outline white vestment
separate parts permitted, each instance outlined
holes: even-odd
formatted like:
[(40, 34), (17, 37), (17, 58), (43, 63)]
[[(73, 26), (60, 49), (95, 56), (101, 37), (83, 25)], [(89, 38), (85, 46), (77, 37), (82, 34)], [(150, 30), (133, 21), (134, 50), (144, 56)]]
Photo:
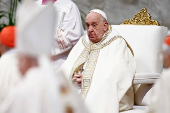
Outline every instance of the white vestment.
[(67, 81), (64, 77), (60, 76), (56, 76), (54, 72), (50, 68), (50, 62), (46, 60), (42, 60), (40, 64), (44, 64), (39, 67), (36, 67), (29, 69), (16, 88), (11, 90), (9, 94), (4, 102), (0, 108), (0, 113), (65, 113), (69, 112), (78, 113), (88, 113), (84, 105), (78, 96), (73, 88)]
[(118, 113), (120, 109), (120, 111), (129, 109), (133, 107), (133, 101), (134, 95), (132, 87), (131, 88), (133, 78), (135, 73), (136, 63), (132, 54), (132, 53), (128, 47), (129, 46), (121, 36), (118, 36), (118, 33), (110, 26), (108, 31), (104, 35), (102, 40), (96, 44), (92, 44), (89, 40), (87, 35), (83, 36), (70, 52), (68, 58), (58, 71), (57, 69), (57, 74), (63, 74), (71, 79), (74, 72), (78, 72), (79, 68), (80, 70), (83, 64), (84, 69), (83, 74), (81, 88), (81, 93), (82, 97), (92, 113)]
[(158, 80), (156, 84), (153, 87), (152, 91), (151, 102), (149, 106), (148, 105), (147, 113), (170, 113), (170, 87), (169, 83), (170, 79), (170, 69), (166, 71), (160, 80)]
[[(72, 48), (77, 42), (84, 33), (84, 30), (82, 25), (81, 16), (78, 8), (75, 3), (70, 0), (57, 0), (53, 5), (55, 8), (57, 12), (56, 22), (56, 26), (55, 30), (56, 32), (54, 42), (54, 49), (52, 50), (52, 54), (55, 56), (53, 64), (54, 69), (58, 69), (63, 63), (66, 60), (69, 53)], [(42, 0), (38, 0), (37, 3), (37, 4), (41, 4), (42, 2)]]
[(21, 75), (20, 71), (19, 70), (19, 66), (18, 66), (19, 64), (16, 50), (14, 49), (12, 49), (8, 51), (3, 54), (0, 59), (0, 105), (2, 104), (10, 90), (17, 85), (17, 84), (20, 80), (22, 76)]

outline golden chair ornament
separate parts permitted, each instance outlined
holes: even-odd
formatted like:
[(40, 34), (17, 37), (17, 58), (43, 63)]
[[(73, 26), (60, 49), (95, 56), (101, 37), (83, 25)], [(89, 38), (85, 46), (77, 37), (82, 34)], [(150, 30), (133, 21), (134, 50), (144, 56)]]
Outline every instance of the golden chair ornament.
[(123, 25), (127, 25), (125, 24), (132, 25), (155, 25), (159, 26), (160, 25), (158, 21), (154, 20), (151, 20), (151, 15), (148, 13), (146, 8), (144, 6), (139, 13), (138, 11), (137, 15), (136, 13), (133, 19), (126, 20), (121, 24)]

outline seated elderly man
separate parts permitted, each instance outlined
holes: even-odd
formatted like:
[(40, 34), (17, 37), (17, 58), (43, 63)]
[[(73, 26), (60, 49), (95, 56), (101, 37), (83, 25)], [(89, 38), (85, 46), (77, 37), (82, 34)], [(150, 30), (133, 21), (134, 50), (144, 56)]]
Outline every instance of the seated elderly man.
[(77, 84), (81, 87), (81, 95), (83, 99), (89, 108), (92, 113), (119, 113), (119, 111), (127, 110), (132, 108), (133, 104), (133, 90), (131, 86), (132, 84), (132, 80), (134, 76), (136, 67), (136, 63), (133, 56), (133, 51), (125, 40), (108, 24), (106, 14), (102, 11), (98, 9), (93, 9), (95, 10), (90, 11), (88, 15), (86, 16), (87, 34), (80, 38), (79, 42), (75, 45), (68, 57), (66, 61), (57, 72), (58, 74), (62, 74), (68, 77), (72, 81)]

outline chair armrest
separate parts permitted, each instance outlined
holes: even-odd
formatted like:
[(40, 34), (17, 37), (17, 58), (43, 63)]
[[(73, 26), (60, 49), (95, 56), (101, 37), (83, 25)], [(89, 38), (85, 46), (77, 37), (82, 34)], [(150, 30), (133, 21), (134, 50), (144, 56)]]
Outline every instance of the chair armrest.
[(133, 84), (152, 84), (156, 82), (161, 76), (161, 74), (157, 73), (136, 73), (133, 81)]

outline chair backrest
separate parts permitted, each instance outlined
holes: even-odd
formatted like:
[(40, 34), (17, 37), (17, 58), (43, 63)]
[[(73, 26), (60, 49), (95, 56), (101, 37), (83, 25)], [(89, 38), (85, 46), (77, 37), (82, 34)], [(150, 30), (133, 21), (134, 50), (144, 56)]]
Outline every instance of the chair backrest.
[(137, 66), (136, 73), (145, 73), (143, 74), (150, 73), (162, 73), (163, 59), (161, 52), (162, 45), (163, 41), (166, 36), (167, 32), (167, 28), (162, 26), (155, 26), (147, 25), (149, 26), (143, 25), (112, 25), (112, 28), (116, 30), (129, 44), (133, 50), (134, 52), (134, 56), (137, 63)]
[[(135, 59), (137, 64), (137, 67), (135, 77), (136, 78), (140, 80), (143, 79), (147, 81), (147, 79), (153, 78), (157, 77), (156, 78), (161, 75), (163, 66), (163, 59), (161, 51), (163, 41), (167, 34), (167, 28), (162, 26), (150, 25), (112, 25), (112, 28), (116, 30), (129, 44), (133, 50)], [(152, 84), (139, 84), (137, 85), (133, 85), (135, 94), (135, 98), (134, 100), (136, 105), (147, 105), (149, 102), (150, 88), (151, 90)]]

